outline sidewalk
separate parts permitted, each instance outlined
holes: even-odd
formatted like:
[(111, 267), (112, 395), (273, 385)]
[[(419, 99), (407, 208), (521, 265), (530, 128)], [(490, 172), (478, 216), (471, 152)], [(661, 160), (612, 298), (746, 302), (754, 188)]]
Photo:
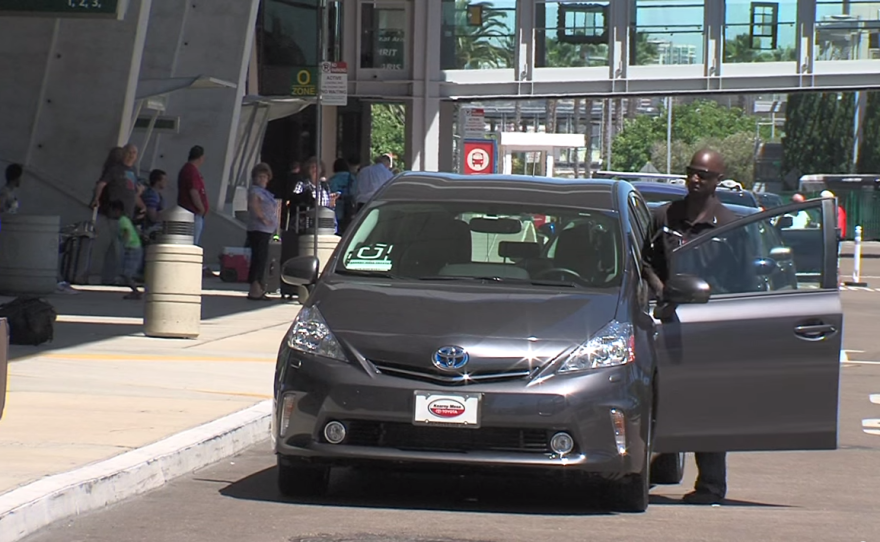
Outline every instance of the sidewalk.
[(235, 291), (217, 279), (204, 279), (202, 335), (196, 340), (146, 338), (142, 331), (143, 301), (123, 300), (124, 288), (78, 287), (79, 295), (58, 294), (46, 297), (59, 313), (53, 342), (39, 347), (11, 346), (7, 403), (0, 430), (0, 495), (35, 480), (113, 457), (270, 399), (277, 349), (300, 305), (281, 301), (257, 303), (245, 299), (245, 292)]

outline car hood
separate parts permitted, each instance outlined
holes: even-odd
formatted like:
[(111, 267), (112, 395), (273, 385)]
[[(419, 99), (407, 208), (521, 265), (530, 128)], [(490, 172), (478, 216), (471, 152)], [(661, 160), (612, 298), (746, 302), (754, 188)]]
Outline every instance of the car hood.
[(457, 346), (466, 350), (469, 356), (467, 372), (471, 374), (516, 371), (543, 365), (568, 349), (585, 341), (615, 317), (620, 290), (548, 289), (455, 283), (431, 284), (400, 284), (353, 281), (323, 282), (315, 292), (315, 303), (335, 336), (347, 346), (375, 364), (431, 371), (437, 370), (432, 361), (435, 353), (443, 346)]

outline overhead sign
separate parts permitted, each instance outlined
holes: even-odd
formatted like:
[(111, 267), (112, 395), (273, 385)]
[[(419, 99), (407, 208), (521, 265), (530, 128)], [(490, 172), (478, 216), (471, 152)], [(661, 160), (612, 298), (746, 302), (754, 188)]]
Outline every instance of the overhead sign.
[(293, 68), (291, 87), (291, 96), (300, 97), (317, 97), (317, 72), (316, 68), (310, 67)]
[(461, 136), (466, 139), (480, 139), (485, 138), (486, 134), (485, 123), (485, 114), (484, 109), (480, 108), (464, 106), (460, 108), (459, 119), (459, 131)]
[(491, 174), (496, 173), (497, 149), (495, 140), (483, 139), (485, 140), (465, 140), (463, 147), (463, 173), (467, 175), (484, 174)]
[(0, 14), (29, 15), (52, 17), (98, 17), (123, 19), (128, 0), (0, 0)]
[(323, 62), (321, 65), (321, 101), (323, 105), (332, 106), (347, 106), (348, 89), (347, 66), (346, 62)]

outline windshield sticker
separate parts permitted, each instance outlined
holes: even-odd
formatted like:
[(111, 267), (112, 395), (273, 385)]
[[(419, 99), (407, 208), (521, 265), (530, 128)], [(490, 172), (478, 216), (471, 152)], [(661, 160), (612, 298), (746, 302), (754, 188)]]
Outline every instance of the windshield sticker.
[(355, 254), (349, 254), (349, 258), (345, 265), (347, 269), (362, 271), (390, 271), (393, 264), (390, 257), (393, 247), (393, 245), (379, 243), (372, 245), (367, 245), (359, 248)]

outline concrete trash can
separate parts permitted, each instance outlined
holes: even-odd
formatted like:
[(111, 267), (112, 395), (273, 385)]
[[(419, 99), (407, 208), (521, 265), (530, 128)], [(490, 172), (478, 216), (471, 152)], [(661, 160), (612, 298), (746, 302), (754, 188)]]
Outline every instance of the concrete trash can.
[(166, 338), (197, 338), (200, 332), (203, 250), (199, 246), (178, 244), (155, 244), (148, 247), (146, 256), (145, 287), (144, 331), (146, 336)]
[(0, 294), (14, 296), (24, 294), (50, 294), (55, 292), (58, 283), (60, 226), (60, 216), (23, 215), (12, 214), (3, 216), (3, 226), (0, 232)]
[(318, 210), (317, 249), (317, 254), (315, 254), (315, 233), (313, 221), (310, 228), (304, 233), (299, 236), (298, 242), (299, 256), (316, 255), (319, 261), (319, 273), (322, 272), (327, 262), (328, 262), (340, 240), (339, 236), (335, 235), (336, 227), (336, 222), (335, 212), (331, 209), (323, 207)]

